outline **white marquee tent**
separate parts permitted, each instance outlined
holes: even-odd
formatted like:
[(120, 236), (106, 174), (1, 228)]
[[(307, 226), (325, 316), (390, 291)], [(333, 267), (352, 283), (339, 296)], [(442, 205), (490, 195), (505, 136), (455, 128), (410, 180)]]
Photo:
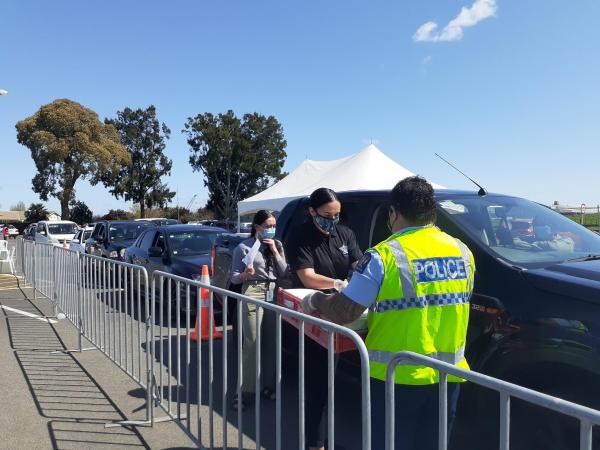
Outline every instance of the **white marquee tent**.
[[(238, 203), (238, 216), (252, 213), (262, 209), (280, 211), (290, 200), (310, 195), (316, 188), (327, 187), (337, 192), (364, 190), (381, 190), (390, 189), (400, 180), (415, 174), (394, 161), (386, 155), (375, 145), (371, 144), (356, 154), (340, 159), (328, 161), (305, 160), (284, 178), (272, 186), (261, 192)], [(444, 187), (433, 183), (435, 189)]]

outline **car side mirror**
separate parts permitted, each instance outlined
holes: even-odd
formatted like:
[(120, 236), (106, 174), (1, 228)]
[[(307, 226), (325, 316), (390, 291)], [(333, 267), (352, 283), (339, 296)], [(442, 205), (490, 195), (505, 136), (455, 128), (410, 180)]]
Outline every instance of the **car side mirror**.
[(148, 255), (151, 257), (161, 257), (163, 254), (163, 249), (160, 247), (150, 247), (148, 250)]

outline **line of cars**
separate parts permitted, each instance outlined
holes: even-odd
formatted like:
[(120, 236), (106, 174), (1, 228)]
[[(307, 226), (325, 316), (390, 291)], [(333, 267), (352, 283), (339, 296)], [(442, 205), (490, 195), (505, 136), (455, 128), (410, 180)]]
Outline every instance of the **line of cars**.
[[(139, 219), (128, 221), (111, 221), (107, 220), (96, 222), (93, 226), (79, 227), (72, 221), (43, 221), (32, 225), (26, 234), (26, 238), (42, 243), (64, 246), (87, 254), (137, 265), (144, 267), (150, 279), (155, 271), (161, 271), (191, 279), (199, 279), (202, 265), (211, 265), (211, 250), (218, 236), (223, 233), (227, 233), (226, 229), (212, 226), (192, 224), (184, 224), (172, 219)], [(191, 304), (195, 304), (193, 294)]]

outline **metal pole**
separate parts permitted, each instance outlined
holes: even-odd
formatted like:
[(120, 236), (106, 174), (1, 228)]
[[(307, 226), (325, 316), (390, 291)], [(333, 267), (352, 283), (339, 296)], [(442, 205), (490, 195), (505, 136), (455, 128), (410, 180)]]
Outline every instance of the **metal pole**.
[(510, 442), (510, 395), (505, 392), (501, 392), (500, 395), (500, 450), (509, 450)]
[(447, 450), (447, 373), (440, 371), (439, 374), (439, 403), (438, 410), (439, 414), (438, 449), (441, 450)]

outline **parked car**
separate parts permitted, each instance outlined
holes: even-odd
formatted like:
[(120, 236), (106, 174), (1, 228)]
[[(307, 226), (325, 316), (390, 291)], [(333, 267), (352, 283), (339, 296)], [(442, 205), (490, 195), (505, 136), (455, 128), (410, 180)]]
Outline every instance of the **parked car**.
[(172, 225), (181, 224), (180, 220), (175, 219), (159, 218), (146, 218), (142, 219), (134, 219), (137, 221), (144, 221), (152, 223), (153, 225), (160, 226)]
[[(596, 388), (600, 374), (600, 236), (544, 206), (521, 198), (494, 194), (480, 196), (473, 192), (446, 190), (436, 190), (437, 226), (463, 241), (472, 250), (476, 262), (475, 289), (472, 299), (466, 353), (471, 369), (594, 408), (600, 408), (600, 391)], [(566, 421), (562, 416), (514, 403), (510, 433), (527, 448), (564, 449), (577, 442), (577, 423)], [(342, 203), (342, 220), (355, 231), (360, 249), (365, 250), (389, 236), (387, 225), (388, 211), (385, 203), (390, 191), (344, 192), (338, 194)], [(214, 251), (215, 256), (213, 285), (234, 290), (238, 287), (230, 283), (231, 253), (240, 240), (233, 235), (222, 235)], [(308, 197), (289, 202), (278, 218), (277, 237), (286, 245), (292, 228), (307, 220)], [(510, 224), (525, 218), (538, 218), (552, 229), (547, 240), (536, 241), (534, 236), (524, 239), (511, 235)], [(478, 411), (484, 417), (495, 400), (493, 395), (468, 395), (468, 385), (463, 401), (473, 401), (478, 407), (465, 410)], [(484, 440), (494, 432), (486, 427), (494, 420), (479, 425), (475, 416), (469, 419), (471, 429), (481, 431)], [(350, 352), (342, 357), (349, 363), (355, 356)], [(469, 448), (488, 448), (484, 442)]]
[(155, 228), (149, 222), (143, 221), (102, 221), (95, 224), (91, 237), (85, 243), (85, 252), (97, 256), (118, 260), (123, 260), (124, 253), (126, 248), (133, 244), (140, 234), (148, 228)]
[[(200, 278), (201, 268), (203, 264), (210, 265), (211, 257), (211, 249), (218, 235), (227, 231), (220, 228), (195, 225), (168, 225), (144, 230), (132, 246), (125, 250), (124, 260), (129, 263), (139, 265), (146, 268), (150, 281), (155, 271), (161, 271), (195, 280)], [(180, 309), (185, 311), (186, 303), (186, 296), (185, 289), (182, 285)], [(192, 289), (190, 295), (192, 312), (196, 310), (196, 290)], [(172, 303), (176, 302), (176, 292), (172, 289)]]
[(13, 238), (13, 239), (19, 236), (19, 232), (17, 228), (14, 225), (10, 224), (8, 225), (9, 237), (9, 238)]
[(80, 228), (77, 232), (74, 237), (69, 243), (69, 249), (76, 250), (82, 253), (85, 253), (85, 244), (86, 240), (90, 238), (94, 229), (93, 225), (88, 227)]
[(51, 244), (59, 246), (62, 246), (73, 238), (78, 229), (77, 224), (71, 221), (61, 221), (41, 221), (36, 224), (35, 231), (35, 237), (34, 239), (36, 243)]
[(226, 220), (221, 220), (211, 219), (209, 220), (203, 220), (195, 223), (202, 224), (200, 225), (215, 227), (222, 228), (230, 232), (237, 232), (237, 222)]

